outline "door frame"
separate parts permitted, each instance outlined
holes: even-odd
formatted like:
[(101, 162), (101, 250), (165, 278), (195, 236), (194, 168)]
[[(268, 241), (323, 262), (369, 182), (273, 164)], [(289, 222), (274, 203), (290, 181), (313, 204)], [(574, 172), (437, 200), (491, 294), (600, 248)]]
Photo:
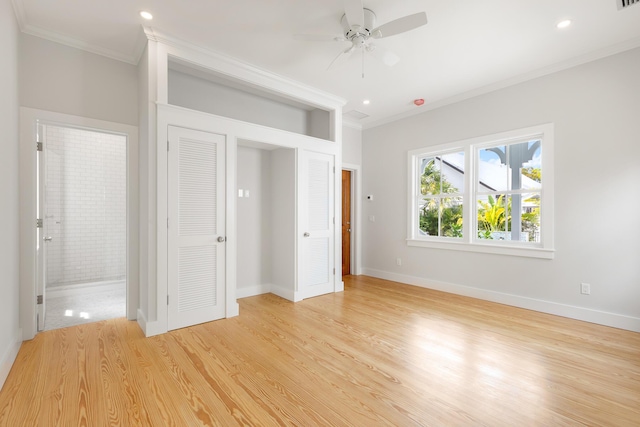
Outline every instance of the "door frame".
[(362, 189), (361, 166), (356, 164), (342, 163), (342, 170), (347, 170), (351, 172), (351, 220), (352, 224), (351, 243), (351, 275), (362, 275), (361, 246), (361, 213), (362, 209), (361, 200)]
[(127, 260), (126, 274), (127, 290), (127, 319), (136, 320), (136, 311), (139, 304), (139, 230), (138, 213), (139, 207), (138, 196), (139, 192), (138, 177), (138, 126), (128, 125), (42, 110), (20, 107), (20, 166), (19, 181), (20, 195), (19, 199), (20, 227), (20, 317), (23, 341), (31, 339), (37, 334), (36, 314), (37, 310), (36, 303), (37, 268), (36, 255), (36, 200), (37, 190), (36, 151), (37, 123), (41, 123), (81, 128), (103, 132), (121, 134), (127, 137)]

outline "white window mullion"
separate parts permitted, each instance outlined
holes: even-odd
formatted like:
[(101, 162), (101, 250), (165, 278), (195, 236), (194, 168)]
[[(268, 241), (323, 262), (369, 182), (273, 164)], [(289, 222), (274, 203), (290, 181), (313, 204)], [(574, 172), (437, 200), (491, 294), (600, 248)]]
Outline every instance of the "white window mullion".
[(474, 204), (476, 188), (476, 184), (477, 180), (475, 176), (476, 172), (473, 166), (475, 162), (473, 151), (473, 147), (471, 146), (465, 148), (465, 169), (467, 172), (464, 177), (466, 190), (463, 196), (463, 201), (464, 205), (463, 210), (463, 233), (464, 241), (469, 244), (473, 242), (477, 219), (476, 208)]

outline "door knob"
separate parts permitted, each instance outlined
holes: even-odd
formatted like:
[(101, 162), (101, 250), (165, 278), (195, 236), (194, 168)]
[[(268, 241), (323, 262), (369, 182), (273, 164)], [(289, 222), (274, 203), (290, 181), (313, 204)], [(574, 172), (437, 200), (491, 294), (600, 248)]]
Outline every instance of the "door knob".
[(219, 236), (217, 239), (218, 242), (225, 242), (226, 238), (223, 236)]
[(52, 241), (52, 237), (50, 236), (45, 236), (47, 237), (43, 237), (43, 240), (46, 242)]
[(306, 232), (302, 235), (305, 237), (310, 237), (310, 233), (308, 232)]

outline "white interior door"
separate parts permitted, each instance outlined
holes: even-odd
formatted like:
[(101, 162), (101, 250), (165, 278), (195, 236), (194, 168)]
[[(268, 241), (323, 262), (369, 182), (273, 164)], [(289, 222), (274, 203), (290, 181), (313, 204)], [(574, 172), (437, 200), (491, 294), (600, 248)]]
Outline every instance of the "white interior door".
[(168, 329), (171, 330), (223, 318), (225, 313), (225, 136), (216, 134), (169, 126), (168, 177)]
[(335, 262), (334, 257), (334, 236), (335, 220), (334, 216), (335, 192), (334, 182), (335, 176), (333, 155), (300, 150), (300, 164), (299, 193), (300, 207), (299, 230), (300, 266), (299, 289), (303, 298), (307, 298), (329, 293), (334, 291)]

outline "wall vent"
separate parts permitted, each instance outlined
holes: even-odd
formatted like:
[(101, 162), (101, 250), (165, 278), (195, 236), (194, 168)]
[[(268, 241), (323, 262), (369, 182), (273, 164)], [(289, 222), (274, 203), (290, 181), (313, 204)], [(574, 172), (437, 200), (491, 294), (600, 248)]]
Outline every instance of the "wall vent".
[(635, 4), (640, 4), (640, 0), (616, 0), (617, 5), (619, 10), (626, 8)]
[(352, 119), (361, 120), (370, 116), (362, 112), (356, 110), (352, 110), (343, 114), (343, 117), (351, 118)]

